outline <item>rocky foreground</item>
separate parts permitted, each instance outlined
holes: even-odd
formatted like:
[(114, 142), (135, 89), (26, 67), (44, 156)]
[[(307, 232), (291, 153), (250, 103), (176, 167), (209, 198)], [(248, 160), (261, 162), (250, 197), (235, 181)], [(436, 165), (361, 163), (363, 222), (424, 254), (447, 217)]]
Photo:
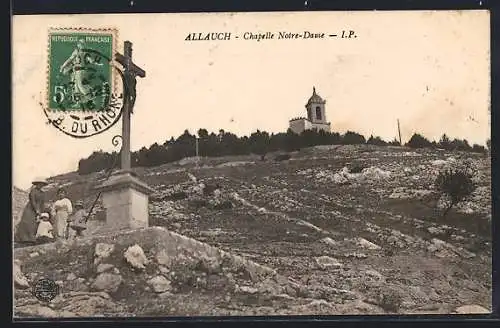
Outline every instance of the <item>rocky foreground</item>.
[[(136, 170), (138, 175), (157, 190), (150, 200), (150, 224), (165, 227), (99, 236), (99, 221), (91, 221), (93, 235), (74, 244), (56, 244), (14, 250), (19, 279), (16, 291), (16, 316), (98, 316), (239, 315), (355, 314), (488, 313), (491, 309), (491, 207), (490, 182), (491, 170), (489, 158), (477, 155), (431, 151), (410, 151), (403, 148), (349, 147), (305, 149), (293, 155), (291, 160), (282, 162), (260, 161), (250, 157), (203, 160), (198, 167), (190, 159), (154, 168)], [(475, 178), (477, 187), (473, 195), (444, 218), (439, 213), (443, 199), (436, 198), (432, 183), (439, 169), (471, 161), (477, 171)], [(90, 193), (89, 181), (99, 182), (104, 173), (81, 177), (71, 174), (51, 179), (51, 187), (65, 185), (74, 199)], [(61, 285), (61, 294), (49, 304), (42, 304), (29, 294), (29, 286), (40, 277), (49, 277)], [(209, 194), (202, 192), (208, 186), (216, 186), (215, 191)], [(356, 174), (350, 171), (354, 164), (362, 166)]]
[[(332, 287), (319, 290), (310, 290), (306, 285), (278, 274), (275, 270), (261, 265), (159, 227), (93, 237), (70, 242), (62, 242), (15, 250), (15, 317), (78, 317), (178, 315), (244, 315), (267, 314), (326, 313), (330, 312), (347, 313), (348, 309), (356, 308), (361, 313), (381, 312), (372, 305), (361, 302), (349, 291)], [(60, 294), (50, 302), (41, 302), (31, 294), (30, 284), (40, 278), (47, 278), (55, 281), (60, 287)], [(331, 305), (321, 297), (326, 293), (343, 296), (347, 304)], [(332, 264), (327, 261), (322, 264), (328, 268)]]

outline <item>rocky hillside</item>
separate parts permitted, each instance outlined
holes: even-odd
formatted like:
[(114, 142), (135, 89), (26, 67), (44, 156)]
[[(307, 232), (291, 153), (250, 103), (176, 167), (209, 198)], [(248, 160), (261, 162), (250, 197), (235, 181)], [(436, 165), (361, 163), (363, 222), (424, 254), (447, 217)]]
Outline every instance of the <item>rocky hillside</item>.
[[(429, 313), (483, 313), (491, 310), (491, 199), (490, 188), (491, 170), (489, 158), (480, 155), (388, 147), (325, 147), (305, 149), (293, 154), (289, 161), (260, 160), (252, 157), (232, 159), (204, 159), (198, 164), (188, 159), (158, 167), (136, 169), (137, 174), (157, 191), (150, 197), (150, 224), (159, 227), (110, 235), (99, 235), (100, 220), (90, 221), (93, 235), (74, 243), (59, 243), (15, 250), (17, 281), (15, 310), (18, 316), (227, 315)], [(441, 216), (442, 199), (436, 198), (432, 183), (440, 169), (470, 161), (476, 170), (475, 181), (477, 187), (472, 196), (445, 217)], [(50, 179), (49, 195), (60, 185), (66, 186), (72, 200), (83, 199), (89, 208), (94, 198), (92, 186), (103, 179), (103, 172), (82, 177), (67, 175)], [(26, 289), (41, 277), (49, 277), (61, 285), (61, 295), (48, 304), (39, 303)]]
[(28, 201), (28, 192), (25, 191), (14, 186), (12, 188), (12, 209), (13, 223), (13, 227), (16, 227), (20, 220), (22, 215), (23, 210)]

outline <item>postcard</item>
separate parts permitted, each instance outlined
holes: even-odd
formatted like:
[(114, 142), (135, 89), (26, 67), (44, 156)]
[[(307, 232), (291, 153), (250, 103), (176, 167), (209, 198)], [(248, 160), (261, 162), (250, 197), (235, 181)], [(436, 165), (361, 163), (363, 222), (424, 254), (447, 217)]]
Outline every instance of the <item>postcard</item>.
[(492, 272), (490, 122), (490, 16), (487, 10), (451, 11), (376, 11), (31, 15), (14, 15), (12, 28), (13, 224), (13, 313), (16, 320), (31, 318), (104, 318), (120, 317), (434, 314), (487, 314), (491, 312)]

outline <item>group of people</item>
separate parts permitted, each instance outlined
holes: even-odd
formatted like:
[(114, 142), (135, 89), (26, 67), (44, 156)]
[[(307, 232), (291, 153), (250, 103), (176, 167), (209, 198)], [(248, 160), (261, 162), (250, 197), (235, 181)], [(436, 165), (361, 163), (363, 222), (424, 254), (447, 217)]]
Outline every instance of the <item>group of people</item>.
[(43, 189), (48, 185), (47, 181), (39, 178), (32, 181), (32, 187), (29, 193), (29, 199), (23, 211), (22, 217), (17, 227), (14, 237), (14, 242), (23, 245), (31, 245), (43, 243), (52, 242), (58, 239), (64, 239), (75, 238), (82, 235), (85, 228), (85, 223), (86, 213), (84, 209), (82, 201), (78, 201), (73, 205), (67, 196), (66, 191), (61, 188), (57, 191), (56, 200), (51, 206), (46, 201), (45, 193)]

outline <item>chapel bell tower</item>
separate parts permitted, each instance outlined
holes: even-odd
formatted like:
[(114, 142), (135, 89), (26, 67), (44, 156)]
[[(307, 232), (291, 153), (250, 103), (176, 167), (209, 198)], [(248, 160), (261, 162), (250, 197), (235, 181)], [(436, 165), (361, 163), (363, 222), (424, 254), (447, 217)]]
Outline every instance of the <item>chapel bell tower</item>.
[(326, 101), (321, 98), (316, 92), (315, 86), (313, 89), (313, 94), (309, 99), (305, 107), (306, 107), (308, 116), (308, 120), (314, 123), (327, 124), (325, 113), (325, 107)]

